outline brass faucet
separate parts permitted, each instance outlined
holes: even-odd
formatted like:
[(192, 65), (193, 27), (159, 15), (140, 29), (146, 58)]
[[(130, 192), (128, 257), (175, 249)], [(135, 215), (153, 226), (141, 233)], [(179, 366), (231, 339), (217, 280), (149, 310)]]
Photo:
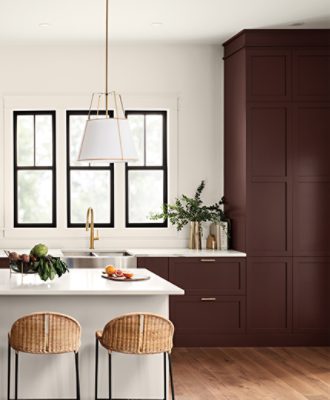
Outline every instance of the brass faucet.
[(98, 230), (96, 237), (94, 234), (94, 211), (92, 207), (89, 207), (87, 211), (86, 224), (86, 231), (90, 230), (90, 243), (89, 248), (90, 250), (94, 250), (94, 242), (95, 240), (99, 240), (99, 235)]

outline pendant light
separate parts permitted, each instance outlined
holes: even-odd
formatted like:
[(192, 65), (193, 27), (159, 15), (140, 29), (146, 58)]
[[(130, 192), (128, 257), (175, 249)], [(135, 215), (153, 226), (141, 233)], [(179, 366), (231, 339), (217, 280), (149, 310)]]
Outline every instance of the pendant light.
[[(125, 112), (121, 95), (113, 91), (109, 93), (108, 86), (108, 69), (109, 55), (108, 46), (109, 16), (109, 0), (106, 0), (106, 40), (105, 57), (106, 61), (105, 70), (105, 93), (93, 93), (91, 99), (89, 111), (78, 157), (78, 161), (103, 162), (125, 162), (138, 159), (134, 143), (133, 138)], [(97, 109), (96, 114), (91, 115), (95, 99), (97, 102)], [(113, 117), (110, 113), (110, 105), (113, 110)], [(99, 109), (104, 103), (104, 110)]]

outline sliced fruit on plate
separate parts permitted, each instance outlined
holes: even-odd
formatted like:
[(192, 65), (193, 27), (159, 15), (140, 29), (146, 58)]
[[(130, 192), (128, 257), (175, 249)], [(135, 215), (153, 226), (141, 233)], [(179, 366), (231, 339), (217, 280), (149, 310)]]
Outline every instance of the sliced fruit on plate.
[(124, 277), (128, 279), (131, 279), (132, 278), (134, 274), (129, 272), (123, 272)]
[(119, 269), (118, 268), (115, 272), (115, 275), (118, 277), (124, 277), (124, 273)]

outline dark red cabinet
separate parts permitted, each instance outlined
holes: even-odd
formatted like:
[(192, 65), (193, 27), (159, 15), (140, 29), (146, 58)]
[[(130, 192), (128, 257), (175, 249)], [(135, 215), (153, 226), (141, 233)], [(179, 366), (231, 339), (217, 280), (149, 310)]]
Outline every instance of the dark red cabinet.
[(217, 258), (207, 257), (203, 258), (193, 257), (184, 257), (180, 258), (170, 258), (169, 267), (169, 280), (173, 283), (184, 289), (186, 294), (207, 296), (220, 295), (245, 295), (245, 259), (241, 258)]
[(147, 268), (185, 290), (185, 296), (171, 296), (170, 301), (170, 318), (175, 326), (175, 336), (174, 341), (176, 346), (218, 346), (223, 344), (224, 340), (228, 343), (235, 344), (235, 339), (231, 336), (244, 334), (246, 327), (246, 263), (245, 258), (235, 257), (171, 257), (167, 258), (159, 257), (138, 257), (138, 266)]
[(289, 146), (290, 134), (291, 111), (289, 107), (280, 103), (276, 104), (261, 103), (252, 103), (247, 107), (248, 134), (250, 138), (250, 149), (251, 157), (249, 157), (251, 178), (263, 178), (267, 177), (278, 178), (285, 178), (288, 174), (288, 159), (287, 155)]
[(214, 346), (223, 344), (224, 337), (243, 333), (245, 329), (246, 308), (245, 304), (246, 282), (246, 263), (244, 258), (191, 257), (169, 258), (169, 280), (185, 290), (185, 296), (175, 296), (171, 299), (170, 316), (175, 326), (175, 346)]
[(243, 333), (245, 330), (245, 296), (195, 296), (188, 295), (180, 297), (173, 298), (171, 303), (170, 316), (175, 326), (175, 335), (174, 342), (176, 346), (200, 346), (204, 347), (211, 346), (219, 346), (223, 344), (224, 337)]
[(291, 163), (290, 157), (292, 136), (291, 131), (292, 108), (286, 104), (265, 102), (259, 103), (253, 103), (247, 104), (247, 123), (246, 138), (247, 142), (246, 195), (247, 199), (246, 210), (246, 245), (249, 256), (285, 256), (290, 255), (292, 249), (291, 230), (292, 232), (291, 205), (292, 200)]
[(330, 148), (330, 103), (311, 102), (297, 104), (295, 108), (294, 131), (294, 178), (293, 223), (294, 234), (293, 241), (294, 245), (293, 256), (330, 256), (330, 238), (329, 234), (330, 216), (330, 164), (329, 160)]
[(248, 49), (247, 56), (247, 99), (250, 101), (281, 101), (290, 100), (291, 96), (291, 74), (289, 73), (291, 64), (291, 53), (286, 49), (275, 49), (266, 47), (262, 49)]
[(233, 245), (238, 250), (246, 251), (249, 256), (330, 256), (330, 241), (326, 232), (330, 222), (328, 207), (330, 196), (330, 101), (330, 30), (245, 30), (224, 44), (225, 79), (225, 196), (227, 200), (226, 211), (232, 220), (233, 232)]
[(273, 257), (273, 258), (254, 257), (248, 259), (247, 270), (247, 328), (249, 333), (263, 332), (276, 333), (287, 332), (291, 330), (292, 308), (292, 263), (290, 258)]
[[(225, 210), (232, 221), (232, 241), (234, 249), (247, 252), (247, 335), (269, 335), (270, 342), (262, 340), (258, 343), (269, 344), (319, 344), (330, 343), (330, 336), (325, 334), (330, 318), (329, 264), (323, 260), (330, 255), (330, 157), (330, 30), (244, 30), (224, 44), (224, 80), (225, 94), (224, 127), (225, 169), (224, 193), (226, 201)], [(282, 340), (272, 342), (274, 335)]]
[(330, 258), (314, 257), (294, 257), (293, 266), (293, 331), (301, 333), (328, 332), (330, 336), (330, 303), (329, 299), (330, 287)]
[(5, 258), (0, 258), (0, 268), (9, 268), (9, 262), (7, 257)]
[(293, 52), (293, 93), (295, 101), (330, 101), (330, 57), (329, 42), (328, 47), (300, 49), (295, 49)]
[(159, 276), (167, 280), (169, 280), (169, 264), (168, 260), (170, 260), (166, 257), (138, 257), (137, 262), (137, 266), (140, 268), (146, 268), (153, 272)]

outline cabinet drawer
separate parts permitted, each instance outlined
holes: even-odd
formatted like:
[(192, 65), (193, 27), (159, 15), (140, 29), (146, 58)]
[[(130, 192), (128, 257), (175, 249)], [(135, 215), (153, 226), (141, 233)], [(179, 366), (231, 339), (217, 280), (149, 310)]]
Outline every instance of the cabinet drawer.
[(146, 268), (152, 272), (163, 278), (169, 281), (168, 260), (170, 260), (166, 257), (139, 257), (137, 261), (137, 264), (138, 268)]
[(245, 327), (245, 297), (241, 296), (186, 296), (173, 299), (171, 303), (171, 319), (175, 326), (175, 333), (179, 335), (197, 335), (210, 334), (214, 335), (228, 333), (240, 333)]
[(208, 294), (229, 295), (241, 295), (245, 293), (245, 258), (214, 258), (210, 257), (200, 258), (195, 257), (193, 258), (182, 258), (170, 259), (169, 264), (169, 280), (185, 290), (187, 294), (198, 294), (204, 295)]

